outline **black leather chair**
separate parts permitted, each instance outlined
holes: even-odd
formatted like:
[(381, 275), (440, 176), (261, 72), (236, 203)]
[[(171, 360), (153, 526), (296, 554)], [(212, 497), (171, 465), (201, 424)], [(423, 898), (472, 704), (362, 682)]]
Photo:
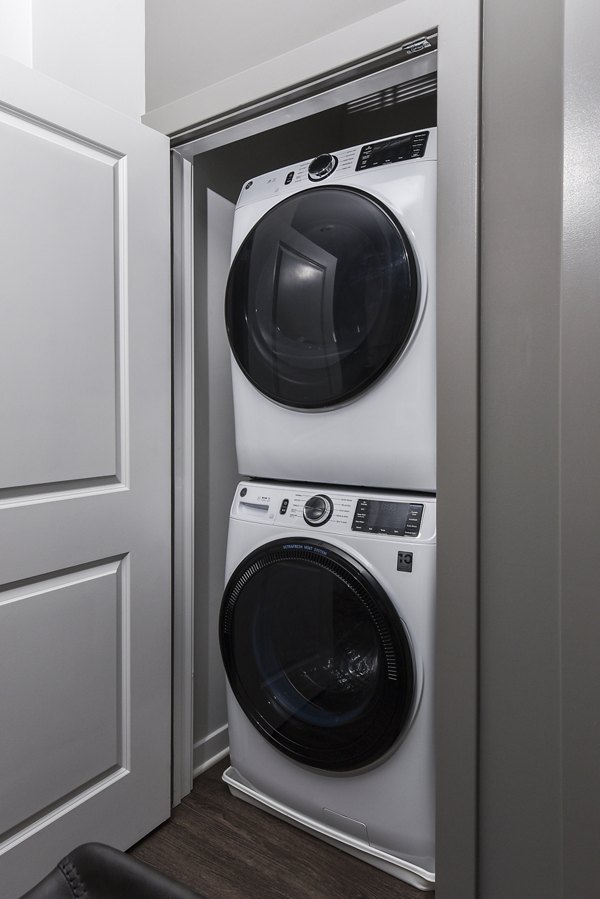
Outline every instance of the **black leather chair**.
[(59, 862), (56, 868), (39, 883), (24, 895), (21, 899), (197, 899), (200, 895), (179, 884), (135, 858), (106, 845), (98, 843), (86, 843), (76, 848)]

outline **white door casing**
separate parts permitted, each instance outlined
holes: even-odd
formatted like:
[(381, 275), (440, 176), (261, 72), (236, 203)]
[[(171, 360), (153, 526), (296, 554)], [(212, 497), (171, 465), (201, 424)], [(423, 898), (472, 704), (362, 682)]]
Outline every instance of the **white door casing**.
[(97, 839), (125, 849), (169, 816), (171, 707), (169, 149), (166, 137), (20, 64), (0, 58), (0, 895), (5, 899), (21, 895), (78, 843)]

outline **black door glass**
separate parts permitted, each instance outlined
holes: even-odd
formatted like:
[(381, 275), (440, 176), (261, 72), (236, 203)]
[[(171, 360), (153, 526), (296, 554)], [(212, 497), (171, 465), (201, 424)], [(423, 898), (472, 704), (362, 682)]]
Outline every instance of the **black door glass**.
[(366, 390), (400, 355), (412, 332), (418, 305), (418, 280), (416, 260), (404, 230), (381, 203), (359, 190), (345, 187), (319, 187), (294, 194), (269, 211), (245, 238), (233, 262), (227, 284), (225, 310), (227, 330), (232, 351), (245, 376), (264, 394), (282, 405), (303, 409), (325, 408), (344, 403)]
[(413, 701), (414, 675), (411, 651), (404, 627), (385, 592), (361, 565), (342, 552), (321, 541), (273, 541), (247, 558), (231, 577), (223, 597), (220, 628), (221, 649), (229, 681), (245, 714), (263, 735), (282, 752), (303, 763), (326, 770), (354, 770), (374, 762), (386, 753), (403, 731)]

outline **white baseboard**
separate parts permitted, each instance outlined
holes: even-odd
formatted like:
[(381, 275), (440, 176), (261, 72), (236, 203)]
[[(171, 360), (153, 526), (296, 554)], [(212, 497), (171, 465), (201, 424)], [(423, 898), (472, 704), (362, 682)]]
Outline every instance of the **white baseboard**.
[(201, 739), (194, 744), (193, 753), (193, 778), (207, 770), (226, 756), (229, 751), (229, 743), (228, 726), (226, 724)]

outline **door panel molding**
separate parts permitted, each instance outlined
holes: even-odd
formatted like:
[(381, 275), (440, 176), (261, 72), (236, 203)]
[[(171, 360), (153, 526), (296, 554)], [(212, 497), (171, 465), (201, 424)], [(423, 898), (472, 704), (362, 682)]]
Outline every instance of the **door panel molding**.
[[(50, 815), (61, 814), (87, 794), (91, 785), (111, 784), (117, 772), (128, 773), (131, 754), (130, 697), (130, 568), (127, 554), (114, 559), (93, 561), (67, 570), (51, 572), (0, 587), (0, 678), (4, 684), (0, 714), (5, 734), (0, 751), (1, 769), (14, 771), (8, 791), (4, 789), (0, 820), (0, 856), (17, 833), (41, 828)], [(94, 642), (84, 644), (78, 638), (81, 626), (94, 632)]]
[(2, 825), (0, 875), (3, 899), (21, 896), (76, 844), (93, 839), (126, 849), (167, 818), (170, 810), (171, 713), (171, 555), (169, 203), (168, 141), (163, 136), (69, 88), (11, 60), (0, 58), (3, 201), (0, 241), (5, 298), (0, 321), (3, 437), (0, 466), (5, 478), (0, 498), (0, 539), (4, 588), (0, 592), (0, 700)]
[[(0, 501), (72, 490), (75, 481), (79, 490), (115, 482), (128, 484), (130, 465), (129, 455), (128, 386), (129, 355), (127, 335), (128, 310), (127, 165), (126, 155), (5, 104), (0, 104), (3, 166), (8, 178), (3, 200), (3, 227), (21, 249), (18, 253), (5, 237), (2, 244), (12, 249), (1, 260), (6, 294), (19, 299), (11, 316), (5, 311), (2, 336), (2, 380), (13, 388), (2, 395), (2, 418), (7, 431), (20, 434), (22, 452), (14, 457), (5, 442), (1, 457)], [(35, 223), (44, 216), (62, 218), (63, 233), (51, 228), (44, 234)], [(27, 189), (17, 188), (21, 178), (27, 181)]]

